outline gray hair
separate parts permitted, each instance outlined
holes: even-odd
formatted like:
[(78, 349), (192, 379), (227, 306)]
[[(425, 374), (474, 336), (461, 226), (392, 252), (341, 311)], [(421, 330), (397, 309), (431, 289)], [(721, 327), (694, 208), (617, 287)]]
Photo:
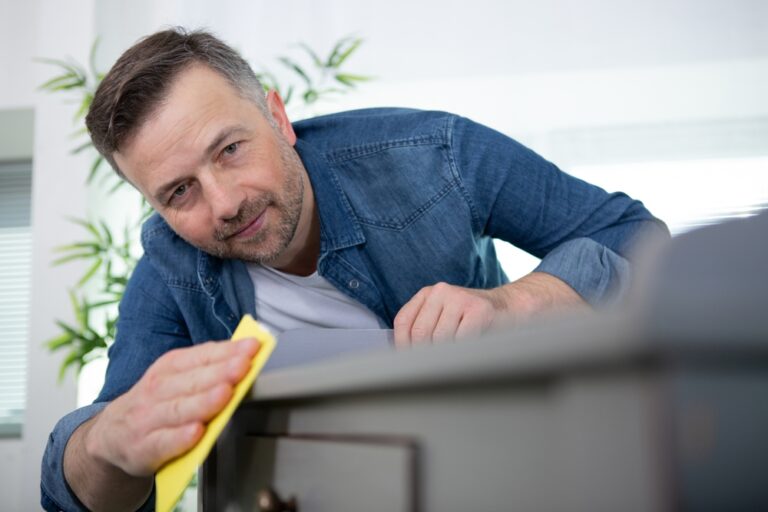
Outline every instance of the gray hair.
[(94, 145), (119, 175), (123, 175), (112, 156), (133, 136), (166, 96), (173, 81), (181, 71), (196, 63), (205, 65), (223, 76), (238, 92), (243, 98), (253, 101), (270, 121), (271, 117), (265, 99), (264, 88), (249, 65), (235, 50), (219, 39), (205, 31), (187, 31), (179, 26), (147, 36), (123, 53), (98, 86), (86, 117), (86, 125)]

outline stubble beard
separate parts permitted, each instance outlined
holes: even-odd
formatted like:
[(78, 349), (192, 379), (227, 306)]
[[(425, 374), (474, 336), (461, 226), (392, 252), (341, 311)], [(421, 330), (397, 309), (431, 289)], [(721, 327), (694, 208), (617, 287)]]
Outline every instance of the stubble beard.
[[(283, 138), (278, 139), (281, 162), (284, 172), (284, 178), (281, 197), (271, 192), (256, 198), (250, 199), (243, 203), (237, 215), (215, 230), (214, 239), (210, 246), (200, 247), (203, 251), (223, 259), (240, 259), (245, 261), (267, 265), (278, 258), (294, 238), (297, 229), (303, 206), (304, 184), (303, 177), (304, 171), (303, 164), (294, 149)], [(244, 239), (230, 238), (234, 234), (268, 208), (268, 224), (250, 238)]]

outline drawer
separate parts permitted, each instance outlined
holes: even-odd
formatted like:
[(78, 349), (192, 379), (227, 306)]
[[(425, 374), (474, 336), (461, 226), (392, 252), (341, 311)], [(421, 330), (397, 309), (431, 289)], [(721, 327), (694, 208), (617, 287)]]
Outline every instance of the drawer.
[(334, 512), (363, 510), (367, 512), (414, 512), (417, 507), (417, 454), (415, 444), (406, 440), (372, 436), (360, 437), (346, 437), (342, 435), (328, 435), (274, 436), (270, 437), (246, 435), (241, 440), (233, 459), (236, 463), (225, 470), (220, 466), (218, 479), (221, 485), (228, 488), (228, 492), (218, 497), (226, 496), (226, 503), (218, 503), (217, 510), (250, 512), (260, 510), (259, 496), (269, 489), (282, 501), (295, 500), (297, 512)]

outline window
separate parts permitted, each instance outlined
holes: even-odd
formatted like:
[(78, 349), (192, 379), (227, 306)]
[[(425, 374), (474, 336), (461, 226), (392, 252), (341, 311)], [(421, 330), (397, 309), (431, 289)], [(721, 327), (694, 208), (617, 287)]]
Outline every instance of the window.
[(31, 163), (0, 163), (0, 435), (17, 435), (21, 433), (25, 404), (26, 368), (26, 348), (28, 337), (29, 321), (31, 258), (32, 254), (30, 216), (31, 190)]
[[(641, 200), (652, 213), (667, 223), (673, 236), (678, 235), (695, 228), (724, 221), (733, 218), (748, 217), (768, 208), (768, 157), (745, 157), (690, 160), (682, 160), (574, 166), (568, 169), (568, 173), (601, 187), (610, 192), (621, 191)], [(511, 280), (525, 275), (534, 268), (538, 260), (508, 244), (497, 241), (496, 246), (500, 261)]]
[(649, 210), (667, 223), (673, 235), (680, 234), (695, 228), (731, 219), (755, 215), (768, 206), (768, 157), (745, 157), (649, 162), (625, 164), (579, 166), (571, 169), (570, 173), (611, 191), (620, 190), (642, 200)]

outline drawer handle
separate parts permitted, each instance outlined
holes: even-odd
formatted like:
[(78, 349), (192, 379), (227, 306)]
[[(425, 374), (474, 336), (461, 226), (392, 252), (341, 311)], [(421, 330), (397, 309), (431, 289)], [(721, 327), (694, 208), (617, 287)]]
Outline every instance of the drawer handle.
[(262, 512), (298, 512), (298, 506), (295, 497), (290, 497), (286, 502), (282, 501), (277, 493), (272, 488), (268, 487), (259, 491), (257, 495), (257, 500), (259, 508)]

